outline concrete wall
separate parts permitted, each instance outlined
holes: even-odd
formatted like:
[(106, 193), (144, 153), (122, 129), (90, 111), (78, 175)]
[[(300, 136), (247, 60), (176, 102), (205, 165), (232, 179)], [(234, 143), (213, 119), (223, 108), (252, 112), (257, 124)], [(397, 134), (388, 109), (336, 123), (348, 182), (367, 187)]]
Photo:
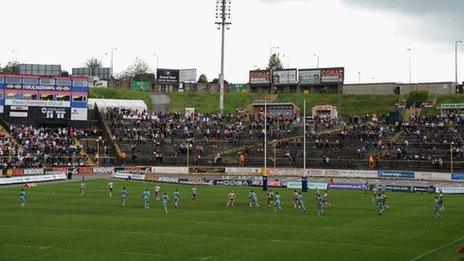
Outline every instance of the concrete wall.
[(385, 95), (394, 94), (394, 89), (397, 84), (393, 82), (389, 83), (377, 83), (355, 84), (347, 84), (343, 85), (343, 94), (365, 95)]
[(432, 94), (452, 94), (456, 93), (457, 84), (453, 82), (443, 82), (421, 83), (403, 84), (405, 83), (395, 83), (392, 82), (388, 83), (376, 83), (354, 84), (345, 84), (343, 87), (343, 94), (364, 95), (381, 95), (394, 94), (394, 90), (396, 87), (400, 87), (400, 94), (405, 95), (415, 90), (428, 90)]

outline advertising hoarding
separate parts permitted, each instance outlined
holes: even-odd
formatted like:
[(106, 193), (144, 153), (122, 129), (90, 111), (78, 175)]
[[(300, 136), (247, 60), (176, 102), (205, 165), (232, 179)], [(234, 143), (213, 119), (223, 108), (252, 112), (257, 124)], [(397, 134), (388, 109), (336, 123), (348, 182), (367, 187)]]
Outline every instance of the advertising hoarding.
[(323, 68), (325, 69), (321, 69), (321, 75), (320, 80), (321, 78), (321, 83), (343, 83), (344, 81), (344, 68)]
[(195, 69), (186, 69), (182, 70), (179, 70), (179, 82), (184, 83), (195, 83), (197, 78), (197, 70)]
[(72, 75), (75, 76), (83, 76), (81, 77), (95, 76), (102, 80), (109, 80), (111, 77), (111, 68), (107, 67), (103, 68), (99, 68), (96, 72), (90, 72), (90, 68), (86, 67), (83, 67), (79, 68), (72, 68)]
[(249, 81), (251, 85), (270, 85), (270, 81), (271, 79), (269, 70), (254, 70), (249, 72)]
[(273, 83), (276, 85), (281, 85), (296, 84), (297, 82), (297, 69), (286, 69), (284, 70), (279, 70), (273, 71)]
[(44, 76), (60, 76), (62, 71), (61, 70), (61, 65), (56, 65), (36, 64), (20, 64), (19, 67), (19, 74), (33, 75)]
[(157, 73), (156, 75), (158, 84), (159, 83), (171, 84), (175, 84), (179, 83), (179, 70), (171, 69), (157, 69)]
[(415, 178), (415, 174), (414, 172), (410, 172), (392, 171), (378, 171), (378, 177), (381, 178), (392, 178), (409, 179), (413, 179)]
[(133, 81), (131, 85), (132, 90), (138, 91), (142, 91), (147, 92), (150, 90), (150, 82), (148, 81)]
[(306, 85), (319, 85), (321, 82), (321, 70), (319, 69), (303, 69), (298, 71), (298, 80), (299, 84)]

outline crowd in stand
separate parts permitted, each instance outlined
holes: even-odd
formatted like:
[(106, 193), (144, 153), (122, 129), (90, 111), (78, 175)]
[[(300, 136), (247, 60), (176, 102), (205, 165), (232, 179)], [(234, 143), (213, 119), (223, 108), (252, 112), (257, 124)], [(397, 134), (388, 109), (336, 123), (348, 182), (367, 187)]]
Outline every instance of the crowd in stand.
[[(11, 138), (4, 138), (1, 140), (8, 140), (5, 146), (2, 141), (2, 147), (0, 152), (2, 155), (2, 162), (4, 167), (31, 167), (54, 166), (81, 166), (86, 164), (86, 159), (82, 153), (82, 147), (78, 145), (77, 140), (95, 135), (96, 132), (80, 130), (75, 128), (51, 128), (37, 127), (22, 125), (13, 125), (10, 130)], [(13, 139), (18, 144), (13, 144)]]
[[(410, 122), (389, 124), (387, 116), (379, 115), (351, 116), (343, 120), (328, 120), (322, 117), (308, 120), (307, 138), (309, 154), (320, 158), (320, 164), (329, 167), (333, 161), (345, 160), (347, 165), (352, 165), (354, 161), (365, 161), (372, 156), (377, 160), (427, 162), (431, 167), (442, 168), (445, 162), (450, 160), (450, 149), (452, 150), (453, 160), (463, 161), (464, 152), (462, 132), (464, 123), (463, 117), (458, 115), (436, 116), (412, 116)], [(163, 164), (166, 157), (177, 158), (188, 153), (195, 164), (222, 163), (225, 152), (230, 157), (262, 157), (263, 150), (262, 143), (263, 138), (264, 118), (262, 114), (250, 114), (240, 113), (221, 116), (212, 114), (194, 114), (187, 116), (183, 114), (157, 114), (137, 111), (113, 109), (106, 112), (106, 118), (116, 141), (127, 150), (134, 160), (144, 155), (155, 158), (155, 164)], [(296, 165), (302, 157), (301, 149), (302, 123), (303, 119), (298, 116), (269, 115), (267, 120), (268, 124), (268, 145), (277, 150), (277, 157), (286, 161), (288, 165)], [(148, 146), (150, 152), (146, 153), (141, 145)], [(234, 150), (243, 147), (241, 151)], [(208, 159), (204, 160), (207, 153)]]
[[(114, 154), (111, 143), (116, 142), (128, 157), (126, 163), (135, 164), (148, 160), (149, 164), (184, 164), (188, 154), (191, 164), (201, 165), (210, 164), (237, 164), (243, 166), (255, 159), (256, 164), (262, 163), (264, 132), (264, 115), (260, 113), (241, 113), (220, 115), (212, 114), (157, 114), (144, 111), (117, 109), (109, 109), (103, 114), (113, 140), (103, 140), (101, 130), (86, 131), (73, 128), (48, 128), (28, 126), (11, 126), (12, 139), (4, 133), (0, 133), (0, 153), (2, 166), (27, 167), (46, 166), (73, 166), (85, 164), (86, 158), (82, 155), (89, 155), (102, 164), (110, 164), (109, 160)], [(444, 168), (451, 159), (458, 162), (464, 160), (464, 116), (451, 114), (444, 116), (424, 116), (412, 115), (409, 122), (388, 124), (389, 120), (386, 116), (378, 115), (353, 116), (343, 119), (307, 118), (307, 158), (324, 167), (329, 167), (341, 162), (347, 167), (354, 167), (356, 162), (370, 162), (406, 161), (411, 162), (411, 167), (429, 166), (438, 169)], [(300, 166), (302, 161), (303, 119), (299, 116), (267, 115), (267, 134), (269, 158), (279, 164), (289, 166)], [(82, 140), (82, 147), (78, 145), (77, 140)]]

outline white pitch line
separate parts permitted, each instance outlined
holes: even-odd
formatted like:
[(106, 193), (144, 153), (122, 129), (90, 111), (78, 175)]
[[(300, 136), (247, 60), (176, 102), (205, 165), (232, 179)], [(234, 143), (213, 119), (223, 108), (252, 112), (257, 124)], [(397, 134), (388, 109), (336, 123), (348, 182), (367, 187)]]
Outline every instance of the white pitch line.
[(440, 247), (433, 249), (411, 259), (410, 261), (415, 261), (420, 259), (426, 256), (427, 255), (431, 254), (446, 248), (460, 241), (464, 240), (464, 236), (460, 238), (446, 244)]

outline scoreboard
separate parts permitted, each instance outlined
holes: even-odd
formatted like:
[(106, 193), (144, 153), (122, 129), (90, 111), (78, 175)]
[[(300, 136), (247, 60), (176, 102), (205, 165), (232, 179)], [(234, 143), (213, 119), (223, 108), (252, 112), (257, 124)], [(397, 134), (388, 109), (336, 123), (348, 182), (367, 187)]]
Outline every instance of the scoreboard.
[(10, 75), (0, 74), (0, 117), (8, 122), (17, 123), (62, 124), (87, 121), (88, 109), (88, 78), (84, 77), (62, 77), (44, 76), (22, 75)]

